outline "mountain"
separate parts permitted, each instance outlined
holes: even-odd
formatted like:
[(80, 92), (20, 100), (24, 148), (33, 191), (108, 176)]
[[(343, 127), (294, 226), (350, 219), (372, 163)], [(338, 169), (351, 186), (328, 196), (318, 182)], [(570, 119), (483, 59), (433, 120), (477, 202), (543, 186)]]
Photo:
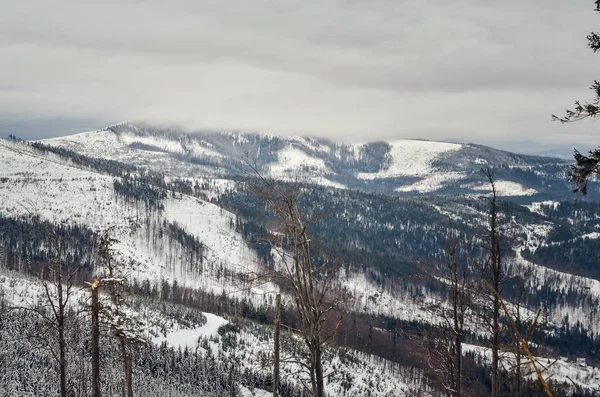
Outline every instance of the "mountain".
[[(565, 176), (567, 163), (556, 159), (517, 155), (481, 146), (417, 141), (346, 145), (323, 140), (230, 133), (187, 133), (124, 123), (104, 130), (37, 142), (0, 140), (0, 306), (43, 301), (38, 276), (53, 258), (49, 248), (55, 235), (67, 242), (68, 260), (82, 265), (80, 281), (89, 280), (103, 270), (98, 255), (99, 234), (110, 227), (117, 241), (114, 254), (128, 278), (134, 310), (157, 323), (173, 321), (140, 357), (138, 377), (148, 393), (174, 389), (173, 396), (196, 395), (214, 377), (230, 395), (240, 395), (250, 388), (269, 390), (269, 355), (260, 352), (272, 343), (273, 293), (282, 293), (284, 325), (299, 328), (290, 290), (276, 280), (254, 282), (256, 275), (282, 265), (276, 248), (266, 242), (279, 234), (277, 219), (257, 193), (248, 162), (260, 172), (273, 178), (278, 189), (297, 189), (300, 208), (315, 217), (307, 229), (319, 261), (335, 258), (342, 264), (332, 289), (345, 298), (345, 315), (325, 352), (326, 366), (331, 373), (326, 386), (329, 393), (349, 396), (440, 395), (442, 389), (430, 364), (431, 344), (444, 329), (450, 294), (445, 273), (449, 234), (455, 237), (460, 248), (457, 257), (472, 273), (486, 258), (488, 203), (479, 166), (493, 165), (502, 194), (503, 244), (507, 276), (503, 292), (512, 311), (518, 309), (525, 322), (534, 319), (539, 309), (541, 319), (535, 341), (540, 360), (548, 365), (555, 386), (573, 391), (573, 382), (590, 394), (600, 386), (600, 311), (600, 275), (597, 268), (600, 220), (594, 201), (573, 201)], [(469, 310), (465, 333), (466, 385), (471, 390), (488, 390), (489, 333), (480, 327), (484, 310), (477, 302)], [(29, 354), (19, 367), (0, 360), (7, 385), (26, 363), (36, 362), (27, 373), (51, 385), (53, 377), (43, 378), (41, 368), (52, 357)], [(38, 326), (34, 317), (1, 318), (11, 326), (0, 330), (0, 353), (14, 350), (1, 342)], [(181, 377), (193, 374), (193, 362), (217, 366), (219, 371), (199, 378), (197, 384)], [(290, 396), (302, 396), (296, 365), (288, 365)], [(302, 349), (295, 332), (288, 332), (285, 353), (301, 355)], [(220, 332), (206, 331), (200, 314), (219, 323)], [(85, 356), (86, 338), (74, 341), (73, 356)], [(510, 331), (504, 334), (506, 364), (511, 366)], [(154, 350), (165, 340), (173, 350)], [(575, 362), (575, 358), (587, 358), (587, 366)], [(184, 343), (188, 353), (175, 351)], [(178, 372), (167, 372), (174, 362)], [(178, 380), (167, 387), (169, 376)]]
[(115, 160), (160, 171), (168, 176), (189, 177), (201, 176), (227, 178), (250, 175), (256, 172), (279, 180), (296, 181), (338, 188), (345, 188), (399, 195), (444, 194), (478, 194), (489, 189), (481, 171), (481, 167), (489, 167), (495, 171), (497, 188), (500, 195), (529, 197), (533, 200), (564, 198), (569, 197), (569, 186), (566, 178), (570, 162), (563, 159), (521, 155), (477, 145), (415, 140), (400, 140), (359, 144), (344, 144), (316, 138), (274, 136), (233, 132), (187, 132), (173, 128), (160, 128), (142, 124), (123, 123), (97, 131), (45, 140), (47, 144), (69, 149), (89, 156)]

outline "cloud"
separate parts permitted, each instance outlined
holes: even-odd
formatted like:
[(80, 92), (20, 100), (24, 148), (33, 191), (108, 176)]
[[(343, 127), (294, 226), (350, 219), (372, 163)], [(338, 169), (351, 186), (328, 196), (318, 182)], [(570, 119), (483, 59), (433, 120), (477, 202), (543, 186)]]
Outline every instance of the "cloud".
[(586, 99), (586, 88), (596, 76), (594, 55), (585, 48), (585, 37), (598, 21), (590, 1), (531, 0), (498, 2), (467, 0), (369, 0), (292, 1), (258, 0), (148, 1), (28, 0), (0, 4), (0, 117), (6, 125), (33, 120), (90, 120), (111, 122), (136, 119), (195, 128), (236, 129), (285, 134), (321, 135), (336, 139), (365, 140), (396, 137), (477, 139), (537, 139), (556, 143), (596, 139), (591, 123), (565, 126), (550, 122), (550, 113), (558, 113), (578, 98)]

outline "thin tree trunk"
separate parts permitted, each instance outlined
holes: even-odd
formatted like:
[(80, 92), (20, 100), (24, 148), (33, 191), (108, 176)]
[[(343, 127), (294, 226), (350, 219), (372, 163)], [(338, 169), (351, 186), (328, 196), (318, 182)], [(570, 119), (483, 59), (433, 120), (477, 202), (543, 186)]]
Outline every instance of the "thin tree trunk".
[[(456, 291), (455, 292), (454, 307), (455, 339), (454, 344), (455, 342), (455, 372), (454, 376), (456, 395), (458, 397), (462, 397), (462, 327), (459, 310), (462, 309), (458, 306), (463, 304), (462, 300), (465, 297), (459, 297), (458, 289), (458, 285), (456, 283), (455, 287)], [(458, 299), (462, 299), (459, 304)]]
[(127, 359), (126, 346), (124, 341), (122, 338), (118, 338), (120, 339), (120, 346), (122, 357), (123, 372), (124, 374), (122, 386), (122, 397), (127, 397), (127, 393), (128, 387), (127, 383), (128, 363)]
[(281, 312), (280, 314), (281, 306), (281, 294), (276, 294), (275, 319), (274, 342), (274, 357), (273, 380), (273, 397), (279, 397), (279, 388), (280, 366), (280, 330)]
[(66, 373), (67, 369), (66, 360), (65, 325), (65, 303), (63, 299), (63, 290), (62, 267), (59, 263), (56, 267), (57, 274), (56, 276), (57, 284), (58, 306), (58, 315), (57, 322), (58, 328), (59, 356), (60, 378), (60, 393), (61, 397), (67, 397), (67, 388)]
[(133, 366), (131, 354), (130, 353), (127, 357), (127, 370), (126, 374), (127, 388), (127, 396), (129, 397), (133, 397), (132, 373), (132, 364)]
[(494, 298), (493, 307), (493, 315), (492, 348), (492, 397), (500, 397), (499, 384), (499, 317), (499, 302), (497, 298)]
[(66, 373), (67, 369), (66, 356), (66, 351), (64, 331), (64, 309), (62, 303), (60, 306), (61, 310), (61, 314), (58, 320), (58, 325), (59, 341), (60, 381), (60, 391), (61, 397), (67, 397), (67, 390)]
[[(522, 397), (522, 367), (522, 347), (517, 336), (515, 346), (516, 346), (515, 359), (516, 364), (515, 371), (515, 397)], [(522, 296), (523, 291), (522, 289), (519, 295), (519, 299), (516, 305), (516, 323), (520, 328), (521, 324), (520, 307)]]
[(491, 379), (492, 383), (491, 392), (491, 397), (500, 397), (500, 391), (499, 351), (500, 327), (500, 314), (501, 309), (500, 296), (502, 292), (500, 287), (503, 279), (502, 262), (501, 258), (499, 220), (499, 211), (497, 201), (497, 192), (492, 172), (488, 168), (485, 172), (491, 187), (492, 195), (490, 202), (489, 225), (489, 255), (488, 259), (489, 283), (497, 293), (493, 295), (492, 304), (492, 317), (491, 321), (492, 341), (492, 358)]
[(124, 397), (133, 397), (132, 376), (132, 365), (131, 354), (127, 352), (127, 348), (126, 341), (121, 337), (121, 350), (123, 359), (124, 375), (125, 373), (124, 384), (124, 389), (123, 391)]
[(318, 342), (315, 348), (315, 367), (316, 389), (316, 397), (325, 397), (324, 386), (324, 382), (322, 362), (321, 355), (321, 346)]
[(92, 385), (93, 397), (101, 397), (100, 386), (100, 366), (99, 343), (100, 330), (99, 329), (99, 309), (98, 288), (92, 287), (91, 291), (92, 297), (91, 305), (92, 321), (91, 349), (92, 351)]

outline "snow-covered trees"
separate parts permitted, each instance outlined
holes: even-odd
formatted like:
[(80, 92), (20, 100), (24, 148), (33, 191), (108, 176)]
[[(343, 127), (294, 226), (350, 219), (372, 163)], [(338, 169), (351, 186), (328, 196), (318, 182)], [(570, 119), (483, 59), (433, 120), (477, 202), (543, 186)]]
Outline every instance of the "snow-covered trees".
[(121, 273), (119, 264), (113, 259), (113, 245), (118, 242), (112, 235), (113, 229), (106, 229), (99, 238), (99, 254), (102, 261), (102, 268), (107, 272), (106, 276), (101, 277), (92, 284), (92, 290), (101, 287), (110, 295), (110, 301), (106, 302), (101, 306), (101, 310), (110, 327), (111, 331), (119, 341), (124, 376), (122, 397), (133, 397), (133, 354), (137, 345), (145, 343), (145, 337), (143, 333), (143, 323), (135, 317), (128, 307), (126, 300), (122, 293), (122, 289), (126, 282), (126, 278)]

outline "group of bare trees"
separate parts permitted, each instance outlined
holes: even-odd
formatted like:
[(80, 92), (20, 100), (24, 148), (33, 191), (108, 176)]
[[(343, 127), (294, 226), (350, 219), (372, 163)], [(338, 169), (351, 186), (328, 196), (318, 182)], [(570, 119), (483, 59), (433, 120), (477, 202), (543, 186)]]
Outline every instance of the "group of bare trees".
[[(489, 185), (486, 233), (481, 236), (481, 247), (486, 252), (483, 260), (468, 259), (460, 255), (460, 246), (454, 233), (449, 233), (445, 264), (441, 266), (436, 265), (436, 276), (443, 280), (447, 286), (448, 305), (441, 304), (439, 308), (442, 322), (432, 335), (428, 335), (426, 340), (416, 344), (416, 349), (425, 351), (433, 377), (447, 397), (472, 396), (471, 392), (465, 387), (464, 372), (465, 353), (463, 349), (463, 341), (475, 326), (489, 336), (488, 347), (490, 353), (489, 368), (491, 397), (505, 395), (509, 376), (514, 384), (510, 392), (512, 396), (523, 397), (525, 378), (534, 373), (548, 396), (554, 396), (531, 350), (531, 338), (537, 326), (540, 312), (534, 318), (525, 318), (522, 312), (523, 284), (514, 305), (507, 304), (504, 294), (504, 284), (509, 280), (518, 283), (526, 274), (509, 274), (508, 262), (505, 258), (507, 251), (506, 216), (502, 213), (493, 173), (490, 169), (484, 169), (483, 173)], [(513, 344), (504, 344), (503, 335), (512, 334)], [(526, 322), (526, 331), (522, 330)]]
[[(499, 397), (506, 388), (503, 377), (507, 373), (506, 363), (502, 362), (502, 354), (510, 348), (501, 344), (502, 336), (506, 333), (505, 322), (509, 323), (515, 341), (512, 353), (517, 359), (517, 365), (512, 367), (513, 378), (518, 378), (515, 397), (521, 396), (523, 379), (532, 372), (523, 371), (522, 356), (532, 366), (548, 396), (553, 395), (531, 351), (530, 338), (540, 315), (529, 320), (526, 334), (521, 333), (521, 313), (519, 305), (516, 312), (510, 311), (503, 295), (503, 285), (509, 277), (504, 255), (505, 251), (503, 229), (503, 219), (498, 199), (498, 195), (492, 171), (486, 168), (484, 175), (489, 185), (487, 234), (480, 239), (486, 252), (484, 262), (463, 263), (459, 258), (460, 247), (454, 235), (450, 232), (448, 240), (447, 262), (441, 274), (448, 286), (449, 306), (441, 311), (443, 323), (429, 344), (427, 351), (433, 373), (444, 394), (450, 397), (470, 396), (464, 385), (464, 360), (463, 341), (467, 335), (466, 318), (480, 311), (481, 322), (489, 335), (491, 392), (491, 397)], [(336, 332), (337, 326), (325, 331), (322, 327), (328, 316), (339, 316), (339, 303), (343, 298), (334, 294), (335, 274), (337, 267), (334, 262), (312, 252), (306, 224), (315, 220), (319, 215), (308, 216), (300, 211), (298, 200), (299, 188), (280, 187), (275, 183), (259, 176), (259, 182), (254, 187), (255, 191), (264, 201), (277, 218), (280, 227), (270, 243), (277, 252), (279, 260), (274, 272), (268, 273), (270, 279), (275, 281), (291, 294), (300, 322), (300, 328), (296, 330), (305, 343), (308, 353), (307, 359), (301, 363), (308, 372), (309, 390), (314, 397), (321, 397), (325, 395), (322, 355), (324, 344)], [(276, 312), (274, 384), (278, 384), (279, 370), (279, 317)]]
[[(111, 228), (100, 236), (99, 260), (97, 268), (106, 270), (106, 276), (98, 276), (91, 282), (87, 283), (91, 292), (91, 298), (85, 302), (82, 298), (85, 287), (78, 279), (82, 264), (69, 262), (68, 257), (69, 242), (49, 230), (53, 244), (48, 248), (53, 251), (52, 258), (40, 274), (42, 280), (43, 298), (41, 303), (32, 302), (8, 308), (8, 310), (22, 310), (37, 314), (47, 328), (47, 332), (32, 333), (30, 337), (35, 338), (36, 345), (50, 352), (57, 364), (59, 380), (59, 393), (61, 397), (74, 396), (72, 386), (75, 382), (69, 377), (69, 343), (67, 335), (68, 328), (73, 323), (91, 315), (90, 321), (83, 321), (90, 324), (89, 330), (91, 337), (91, 352), (90, 356), (92, 381), (92, 396), (100, 397), (100, 334), (103, 329), (109, 330), (119, 341), (121, 349), (123, 365), (123, 397), (133, 397), (132, 376), (132, 361), (133, 347), (145, 341), (142, 331), (142, 324), (129, 314), (126, 308), (126, 300), (121, 292), (127, 280), (119, 273), (119, 267), (113, 259), (112, 245), (117, 241), (111, 237)], [(105, 292), (109, 299), (101, 300), (100, 290)]]

